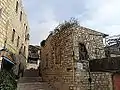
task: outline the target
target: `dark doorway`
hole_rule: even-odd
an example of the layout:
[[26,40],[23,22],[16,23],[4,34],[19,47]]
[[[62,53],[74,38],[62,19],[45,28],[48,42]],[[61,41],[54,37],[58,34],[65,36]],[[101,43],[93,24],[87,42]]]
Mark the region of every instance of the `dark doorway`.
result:
[[79,60],[87,60],[88,58],[88,53],[86,47],[83,43],[79,43]]

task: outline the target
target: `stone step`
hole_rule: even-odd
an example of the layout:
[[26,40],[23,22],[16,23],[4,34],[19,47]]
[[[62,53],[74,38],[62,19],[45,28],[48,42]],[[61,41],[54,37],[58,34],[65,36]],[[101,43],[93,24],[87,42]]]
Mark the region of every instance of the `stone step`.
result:
[[47,83],[43,82],[35,82],[33,83],[18,83],[18,87],[17,90],[55,90],[51,88]]
[[23,77],[19,79],[18,82],[19,83],[25,83],[38,82],[42,82],[42,78],[40,77]]
[[39,70],[37,69],[29,69],[25,70],[25,71],[23,75],[25,77],[38,77],[39,75]]
[[44,84],[39,82],[36,82],[32,83],[18,83],[18,87],[17,90],[44,90],[43,85]]

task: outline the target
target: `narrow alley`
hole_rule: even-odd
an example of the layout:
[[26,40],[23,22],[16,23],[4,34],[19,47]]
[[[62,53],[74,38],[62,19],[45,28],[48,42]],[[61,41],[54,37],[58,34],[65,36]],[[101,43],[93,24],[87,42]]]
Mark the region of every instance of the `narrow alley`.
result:
[[40,62],[39,50],[40,50],[39,46],[37,46],[29,45],[29,50],[28,61],[27,66],[23,74],[23,77],[20,77],[19,81],[18,79],[17,90],[54,90],[52,86],[49,85],[51,84],[47,84],[49,83],[44,81],[43,80],[40,74],[40,69],[39,65],[40,67],[40,63],[39,60]]
[[0,90],[120,90],[120,18],[120,0],[0,0]]
[[38,72],[39,73],[37,69],[32,69],[34,68],[30,69],[29,69],[25,71],[24,76],[19,79],[18,81],[18,85],[17,90],[55,90],[51,87],[50,87],[48,83],[41,80],[43,79],[39,76]]

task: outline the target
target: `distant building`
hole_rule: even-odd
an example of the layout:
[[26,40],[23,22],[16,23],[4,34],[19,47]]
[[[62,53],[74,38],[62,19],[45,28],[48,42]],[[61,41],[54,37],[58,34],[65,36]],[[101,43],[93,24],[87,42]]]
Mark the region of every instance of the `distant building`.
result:
[[22,59],[21,63],[25,65],[26,62],[28,58],[28,53],[29,37],[29,27],[27,19],[27,15],[25,14],[24,9],[22,4],[22,0],[0,0],[0,49],[6,48],[8,51],[16,55],[17,55],[21,54],[23,58]]
[[40,61],[40,46],[29,45],[29,49],[28,62],[28,68],[36,68],[37,69],[39,65]]
[[49,35],[47,39],[42,42],[41,43],[41,70],[43,78],[43,80],[50,82],[51,85],[57,88],[57,90],[112,90],[112,82],[111,73],[105,72],[90,72],[89,69],[89,61],[91,60],[105,58],[105,54],[103,42],[103,37],[105,34],[80,26],[78,27],[71,27],[66,29],[66,28],[60,30],[58,29],[54,32]]
[[106,41],[107,47],[106,45],[105,49],[107,53],[108,51],[109,57],[116,57],[120,56],[120,35],[113,35],[115,36],[111,36],[107,37]]
[[40,46],[29,45],[29,52],[28,59],[28,63],[36,63],[37,65],[37,63],[40,58],[39,54],[40,50]]

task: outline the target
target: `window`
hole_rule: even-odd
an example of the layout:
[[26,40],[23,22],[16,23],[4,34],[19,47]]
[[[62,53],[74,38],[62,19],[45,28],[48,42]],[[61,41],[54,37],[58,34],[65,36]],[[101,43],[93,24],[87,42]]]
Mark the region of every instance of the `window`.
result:
[[26,29],[25,34],[27,33],[27,29],[28,29],[26,25]]
[[19,50],[19,54],[23,53],[23,49],[22,51],[23,47],[23,44],[22,44]]
[[25,55],[26,51],[26,46],[24,46],[24,52],[23,52]]
[[26,26],[26,24],[24,24],[24,29]]
[[84,44],[80,43],[79,44],[79,60],[87,60],[88,58],[88,53],[86,48]]
[[22,10],[20,13],[20,21],[22,21]]
[[30,36],[31,35],[27,34],[25,36],[25,41],[28,40],[30,40]]
[[17,42],[17,48],[19,46],[19,42],[20,38],[18,35]]
[[16,14],[18,11],[18,5],[19,5],[17,0],[16,5]]
[[29,39],[29,37],[27,33],[27,29],[28,29],[26,25],[25,30],[25,41]]
[[12,36],[12,42],[14,42],[15,33],[15,29],[13,29]]
[[2,12],[2,8],[0,8],[0,17],[1,19]]

